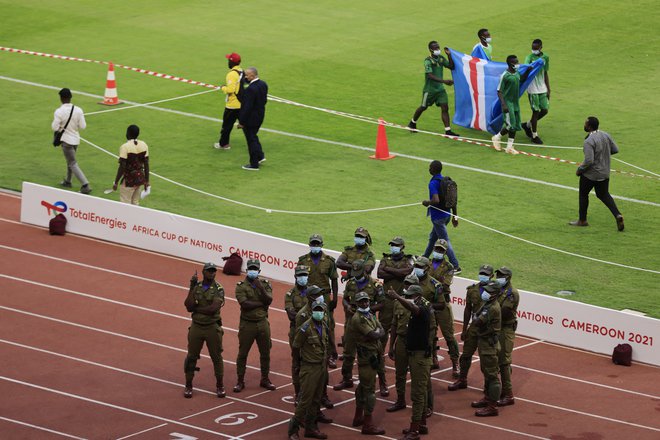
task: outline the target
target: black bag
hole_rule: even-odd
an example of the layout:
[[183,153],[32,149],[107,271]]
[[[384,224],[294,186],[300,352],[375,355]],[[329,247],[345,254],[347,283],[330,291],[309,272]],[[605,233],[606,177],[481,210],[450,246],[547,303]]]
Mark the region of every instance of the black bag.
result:
[[52,235],[65,235],[67,220],[65,216],[61,213],[59,213],[49,221],[49,233]]
[[437,179],[440,183],[439,199],[440,199],[439,207],[444,210],[447,211],[457,206],[458,194],[457,183],[447,176],[445,176],[441,179]]
[[615,347],[613,351],[612,358],[613,363],[618,365],[631,366],[632,356],[632,346],[626,343],[624,344],[619,344]]
[[62,136],[66,130],[72,117],[72,116],[75,106],[72,105],[72,108],[68,119],[64,127],[61,131],[55,131],[54,133],[53,142],[53,146],[55,147],[60,146],[62,142],[61,139]]
[[239,75],[239,86],[238,90],[236,94],[236,97],[240,103],[242,100],[244,93],[245,80],[244,71],[241,71],[235,70]]
[[223,268],[223,273],[229,275],[241,275],[241,270],[243,259],[238,253],[234,252],[230,256],[221,258],[225,261]]

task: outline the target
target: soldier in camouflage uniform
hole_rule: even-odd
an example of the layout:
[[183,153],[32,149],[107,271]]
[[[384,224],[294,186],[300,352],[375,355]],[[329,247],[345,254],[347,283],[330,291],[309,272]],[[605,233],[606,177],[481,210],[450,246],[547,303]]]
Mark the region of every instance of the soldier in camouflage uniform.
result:
[[[327,439],[328,436],[319,430],[317,417],[320,411],[320,400],[324,390],[325,378],[327,374],[327,352],[330,343],[328,321],[326,314],[327,307],[321,296],[318,301],[314,301],[311,306],[311,317],[305,320],[296,332],[292,347],[300,361],[300,400],[296,408],[294,416],[290,419],[288,432],[289,440],[299,440],[298,432],[300,425],[304,423],[305,429],[304,436],[308,438]],[[318,287],[312,286],[310,290]]]
[[[447,258],[446,253],[448,246],[447,240],[442,239],[438,239],[435,244],[429,268],[429,275],[433,278],[439,281],[442,287],[442,291],[437,302],[435,314],[438,325],[447,344],[450,358],[452,363],[452,374],[456,379],[459,375],[459,368],[458,364],[459,356],[459,351],[458,344],[454,335],[454,318],[451,303],[451,291],[450,287],[453,280],[454,268]],[[439,366],[435,355],[432,369],[438,369]]]
[[188,334],[188,352],[184,362],[184,370],[186,383],[184,390],[184,397],[191,398],[193,394],[193,380],[195,372],[199,370],[196,365],[205,341],[214,367],[216,379],[216,388],[217,396],[222,398],[226,395],[223,383],[223,376],[224,368],[222,354],[223,349],[222,345],[223,331],[220,310],[225,301],[225,293],[223,287],[215,281],[215,277],[217,269],[213,263],[206,263],[203,268],[203,279],[200,283],[197,277],[197,271],[190,281],[190,288],[184,304],[188,312],[192,313],[192,321]]
[[[298,264],[309,267],[309,285],[313,284],[318,286],[324,290],[324,297],[327,307],[326,315],[329,317],[331,338],[335,342],[335,327],[334,310],[336,309],[338,301],[338,279],[336,263],[335,259],[322,251],[323,239],[320,234],[311,234],[309,241],[310,252],[299,257]],[[337,352],[336,346],[333,344],[329,350],[329,355],[328,364],[330,368],[336,368]]]
[[484,376],[484,396],[481,400],[472,402],[471,406],[478,409],[474,414],[479,417],[498,416],[497,402],[501,394],[501,385],[499,377],[499,353],[500,349],[499,334],[501,327],[501,310],[498,298],[500,291],[500,286],[495,282],[490,282],[484,286],[484,291],[481,295],[483,302],[482,306],[475,314],[473,322],[477,329],[478,343],[478,351],[480,360],[481,370]]
[[484,286],[492,279],[493,273],[493,267],[487,264],[483,264],[479,269],[478,277],[480,282],[471,285],[467,288],[463,321],[463,328],[460,337],[464,343],[463,347],[463,351],[459,359],[460,369],[459,378],[453,383],[447,386],[449,391],[455,391],[461,389],[466,389],[468,385],[467,378],[469,370],[471,366],[472,358],[477,349],[477,328],[473,321],[474,313],[481,308],[483,301],[480,296],[484,291]]
[[[355,299],[356,294],[360,292],[366,292],[369,296],[371,312],[375,313],[381,310],[384,294],[382,286],[379,282],[365,273],[364,264],[363,260],[356,260],[352,265],[351,274],[351,278],[346,284],[342,302],[345,314],[344,339],[343,348],[342,381],[332,388],[337,391],[344,389],[353,387],[353,367],[356,355],[356,351],[355,338],[351,328],[352,323],[351,318],[355,314],[357,307]],[[384,362],[379,369],[379,375],[384,375]]]
[[[390,248],[390,253],[384,253],[377,270],[377,274],[379,278],[383,279],[383,287],[384,291],[392,289],[399,294],[402,294],[404,278],[412,272],[412,256],[404,254],[405,242],[403,238],[396,236],[389,242]],[[394,301],[385,295],[383,299],[383,304],[378,316],[380,322],[386,332],[381,343],[386,348],[393,317]],[[388,396],[389,392],[387,384],[384,376],[379,376],[380,382],[380,392],[381,396]]]
[[373,424],[373,412],[376,400],[375,393],[375,383],[377,372],[383,363],[383,350],[380,341],[383,335],[384,331],[377,318],[370,308],[369,295],[364,292],[360,292],[354,297],[357,305],[357,311],[352,317],[350,323],[351,327],[354,332],[358,357],[359,384],[355,392],[356,410],[352,424],[354,427],[362,426],[361,433],[367,435],[385,435],[385,430]]
[[517,289],[512,286],[511,281],[512,273],[510,269],[506,267],[501,267],[496,272],[496,282],[502,287],[498,299],[501,308],[502,320],[500,336],[500,342],[501,348],[499,358],[499,366],[502,385],[502,390],[500,398],[497,403],[498,406],[504,406],[513,405],[515,402],[512,389],[511,374],[511,360],[517,326],[517,310],[520,299]]

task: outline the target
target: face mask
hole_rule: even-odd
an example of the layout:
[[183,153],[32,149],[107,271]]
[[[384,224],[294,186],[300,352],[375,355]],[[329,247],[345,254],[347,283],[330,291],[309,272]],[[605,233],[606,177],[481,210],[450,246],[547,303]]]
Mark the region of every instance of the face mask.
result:
[[419,279],[419,277],[423,277],[425,273],[425,269],[416,267],[415,269],[414,267],[414,273]]
[[358,308],[357,310],[362,313],[365,314],[369,313],[370,312],[370,308],[368,307],[364,308]]
[[317,254],[321,252],[321,247],[314,246],[310,246],[310,252],[313,254]]
[[259,271],[257,270],[248,270],[247,273],[247,277],[250,279],[254,279],[258,277],[259,273]]
[[312,314],[312,318],[316,321],[322,321],[324,317],[324,312],[322,311],[313,311]]
[[483,301],[488,301],[490,298],[490,294],[487,292],[485,291],[481,293],[481,297]]
[[298,285],[302,286],[306,286],[308,283],[308,276],[298,276],[300,277],[296,277],[297,283]]
[[541,51],[539,50],[532,50],[532,54],[537,55],[539,55]]
[[396,246],[391,246],[390,249],[391,253],[394,254],[399,254],[401,252],[401,248]]
[[480,282],[485,283],[489,281],[490,277],[486,275],[479,275],[478,277]]
[[361,246],[365,244],[366,242],[366,238],[362,237],[354,237],[354,242],[357,246]]
[[434,56],[438,56],[441,55],[441,51],[439,50],[435,50],[432,52]]
[[485,38],[485,42],[487,43],[491,43],[492,39],[491,37],[487,37],[489,38]]
[[435,252],[434,250],[433,255],[433,259],[436,260],[442,260],[444,256],[444,254],[443,253]]
[[517,71],[520,65],[518,64],[510,64],[509,67],[515,71]]
[[496,280],[498,284],[502,287],[507,283],[506,278],[497,278]]

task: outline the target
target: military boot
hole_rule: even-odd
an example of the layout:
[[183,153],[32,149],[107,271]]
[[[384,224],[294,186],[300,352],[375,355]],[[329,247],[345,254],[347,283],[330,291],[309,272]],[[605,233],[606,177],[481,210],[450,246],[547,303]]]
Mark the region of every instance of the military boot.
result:
[[242,391],[245,388],[244,375],[238,375],[237,385],[236,383],[235,387],[234,385],[233,392],[237,393]]
[[484,396],[481,400],[472,402],[471,405],[474,408],[484,408],[488,406],[489,400],[488,398]]
[[355,427],[361,426],[364,422],[364,409],[356,406],[353,422],[352,420],[352,426]]
[[260,387],[264,388],[271,391],[275,390],[276,388],[274,384],[272,384],[268,376],[262,376],[260,383]]
[[405,397],[403,396],[398,396],[396,402],[392,405],[386,408],[387,413],[388,412],[395,412],[406,408],[406,404]]
[[192,382],[187,382],[185,385],[183,395],[186,398],[192,398],[193,394],[193,389]]
[[506,406],[513,405],[515,404],[515,400],[513,395],[511,391],[510,391],[501,395],[500,399],[497,402],[497,406]]
[[466,389],[468,385],[466,377],[459,377],[458,379],[447,387],[449,391],[455,391],[461,389]]
[[290,419],[288,427],[288,439],[291,440],[299,440],[299,436],[298,431],[299,431],[300,423],[296,418],[295,416]]
[[385,430],[381,427],[379,427],[373,424],[373,416],[370,414],[364,414],[364,421],[362,427],[361,433],[365,435],[385,435]]
[[351,378],[343,378],[341,382],[333,386],[333,390],[338,391],[349,388],[351,388],[354,386],[353,379]]
[[409,428],[402,431],[405,435],[400,439],[403,440],[417,440],[420,438],[419,435],[420,434],[419,429],[419,422],[411,422],[410,426]]
[[487,403],[486,406],[479,409],[475,411],[475,415],[479,417],[483,417],[498,416],[497,401],[487,399]]
[[320,401],[321,405],[327,409],[331,409],[334,408],[334,405],[332,401],[331,402],[327,394],[327,391],[324,391]]
[[452,377],[455,378],[460,378],[459,366],[458,359],[451,359],[452,365]]
[[385,397],[389,396],[389,392],[388,385],[387,386],[386,380],[384,376],[382,377],[379,376],[380,396]]

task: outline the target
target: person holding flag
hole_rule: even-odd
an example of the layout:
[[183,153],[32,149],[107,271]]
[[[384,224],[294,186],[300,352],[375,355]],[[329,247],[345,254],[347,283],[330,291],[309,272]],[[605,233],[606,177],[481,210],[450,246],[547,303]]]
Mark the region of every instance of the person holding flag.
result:
[[441,53],[440,47],[437,41],[432,41],[428,43],[428,48],[431,53],[424,61],[425,75],[425,83],[423,91],[423,96],[421,104],[416,110],[408,126],[412,133],[416,132],[417,128],[416,123],[423,112],[430,106],[435,105],[441,108],[441,115],[445,130],[445,135],[452,136],[459,136],[459,134],[452,131],[450,125],[450,120],[448,106],[448,97],[444,85],[452,86],[454,84],[453,80],[443,80],[443,68],[454,69],[454,63],[450,55],[449,49],[445,47],[444,51],[448,58],[445,58]]
[[507,146],[505,152],[511,154],[520,154],[514,149],[513,145],[517,131],[521,130],[519,99],[520,93],[520,82],[524,83],[532,70],[528,68],[522,76],[518,71],[519,63],[517,55],[509,55],[506,60],[507,65],[507,69],[501,76],[497,91],[501,106],[504,121],[501,131],[492,137],[493,146],[497,151],[501,151],[501,147],[500,143],[503,135],[508,134]]
[[470,55],[477,58],[484,59],[490,61],[492,60],[492,45],[491,43],[492,39],[488,29],[482,28],[477,33],[479,40],[475,45]]

